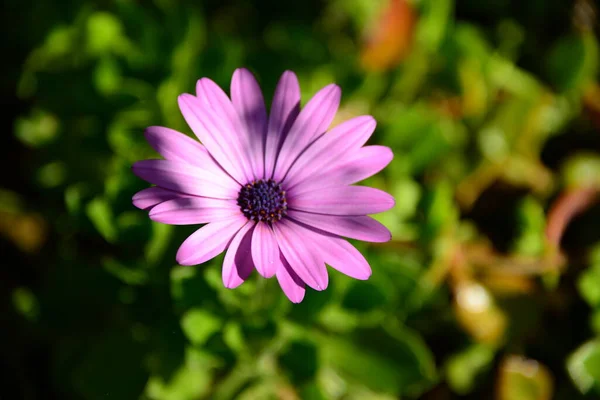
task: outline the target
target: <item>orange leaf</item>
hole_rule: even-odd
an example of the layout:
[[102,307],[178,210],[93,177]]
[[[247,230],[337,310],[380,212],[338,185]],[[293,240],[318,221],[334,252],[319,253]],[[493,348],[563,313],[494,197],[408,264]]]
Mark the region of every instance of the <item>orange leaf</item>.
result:
[[363,47],[361,54],[361,63],[364,69],[375,71],[381,71],[393,68],[399,64],[406,56],[409,52],[417,17],[415,12],[407,0],[389,0],[389,2],[383,11],[367,34],[367,38]]

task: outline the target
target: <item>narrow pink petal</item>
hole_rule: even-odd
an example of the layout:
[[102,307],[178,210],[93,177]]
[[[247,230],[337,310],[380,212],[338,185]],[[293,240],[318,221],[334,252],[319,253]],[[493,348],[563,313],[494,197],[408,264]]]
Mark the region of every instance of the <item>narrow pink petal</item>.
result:
[[194,197],[192,198],[178,198],[166,201],[156,206],[150,211],[149,216],[153,221],[175,225],[184,225],[201,224],[228,219],[237,215],[242,215],[239,207],[234,200],[229,200],[200,197]]
[[182,197],[190,197],[187,195],[159,187],[149,187],[151,188],[144,189],[138,192],[133,196],[132,201],[134,206],[140,209],[148,210],[160,203],[169,200]]
[[331,123],[336,113],[339,106],[341,95],[341,90],[336,84],[330,84],[322,89],[307,103],[298,116],[291,128],[282,145],[278,156],[274,173],[274,180],[281,181],[285,176],[290,167],[298,157],[312,141],[325,132]]
[[170,160],[181,161],[196,165],[200,157],[209,156],[206,148],[197,141],[189,137],[184,134],[169,128],[157,126],[149,126],[145,132],[145,136],[150,145],[160,154],[166,159]]
[[360,116],[347,121],[337,126],[326,134],[320,137],[301,155],[297,159],[290,169],[284,181],[287,187],[291,188],[297,183],[313,176],[324,168],[346,156],[350,152],[357,150],[365,143],[374,131],[376,126],[376,122],[372,116]]
[[279,259],[279,248],[274,234],[270,226],[263,222],[258,222],[254,231],[252,238],[252,255],[256,268],[260,275],[266,278],[271,278],[280,267],[281,263]]
[[300,90],[298,81],[296,75],[290,71],[285,71],[278,82],[271,107],[265,144],[265,169],[266,177],[271,177],[274,170],[277,156],[282,144],[297,116],[300,109]]
[[264,178],[264,150],[267,122],[267,114],[263,96],[259,85],[254,76],[247,69],[241,68],[234,72],[231,83],[231,98],[233,106],[237,112],[245,128],[245,133],[248,137],[247,141],[251,155],[251,162],[255,178]]
[[251,252],[251,246],[252,228],[255,226],[253,222],[248,221],[237,233],[230,243],[224,258],[222,269],[222,278],[224,286],[231,289],[235,288],[242,284],[250,275],[254,268]]
[[214,82],[207,78],[203,78],[197,81],[196,88],[196,92],[197,96],[204,104],[209,106],[213,114],[217,117],[216,121],[219,122],[224,132],[229,128],[229,140],[231,144],[231,149],[236,152],[238,164],[242,166],[244,172],[246,177],[246,182],[256,179],[252,170],[252,154],[250,150],[251,146],[248,135],[244,134],[244,126],[239,116],[230,99],[224,91]]
[[192,130],[208,150],[210,154],[228,174],[232,176],[239,183],[244,184],[251,180],[252,174],[247,155],[243,148],[233,124],[225,113],[215,110],[212,105],[215,101],[211,101],[208,96],[204,96],[200,99],[189,94],[183,94],[178,97],[179,107],[186,121]]
[[167,160],[180,161],[199,167],[208,171],[213,174],[221,176],[224,180],[233,180],[210,155],[205,147],[197,141],[177,131],[168,128],[156,126],[153,126],[146,129],[145,134],[147,140],[154,149]]
[[321,214],[342,215],[362,215],[379,213],[391,209],[394,205],[394,198],[389,194],[378,189],[362,186],[343,186],[304,192],[299,194],[293,193],[288,193],[288,206],[290,209]]
[[345,159],[337,163],[333,163],[329,166],[324,166],[321,170],[317,171],[311,176],[306,175],[302,180],[296,180],[294,185],[286,185],[289,193],[297,193],[335,186],[341,186],[353,184],[369,177],[379,172],[389,164],[393,158],[393,153],[389,147],[373,145],[361,148]]
[[359,280],[366,280],[371,276],[372,272],[368,263],[362,254],[353,246],[347,241],[339,237],[307,227],[301,227],[303,236],[312,243],[318,249],[319,249],[324,260],[330,266],[346,275]]
[[234,236],[248,221],[244,216],[237,216],[223,221],[210,223],[200,228],[186,239],[179,248],[176,257],[177,262],[182,265],[194,265],[201,264],[213,258],[224,251]]
[[226,180],[221,176],[212,174],[205,170],[180,161],[160,160],[143,160],[135,163],[132,168],[133,172],[139,177],[151,183],[164,188],[180,192],[199,196],[229,199],[236,199],[239,192],[239,185],[232,180]]
[[338,237],[320,235],[322,236],[317,238],[317,242],[323,252],[324,261],[329,265],[340,272],[350,277],[361,280],[366,280],[371,276],[372,272],[371,268],[364,256],[353,246],[347,241]]
[[305,293],[305,285],[304,283],[293,270],[283,256],[281,255],[282,266],[277,269],[276,276],[279,283],[284,293],[292,303],[299,303],[303,300]]
[[292,219],[312,227],[317,228],[330,233],[354,239],[370,242],[382,243],[391,240],[391,233],[385,226],[372,218],[367,216],[344,216],[317,214],[310,213],[292,210],[288,210],[287,216]]
[[290,221],[283,219],[272,226],[281,251],[287,261],[298,276],[309,286],[316,290],[323,290],[327,288],[328,284],[328,278],[327,271],[319,253],[315,252],[314,248],[307,247],[306,242],[306,237],[302,234],[305,229]]

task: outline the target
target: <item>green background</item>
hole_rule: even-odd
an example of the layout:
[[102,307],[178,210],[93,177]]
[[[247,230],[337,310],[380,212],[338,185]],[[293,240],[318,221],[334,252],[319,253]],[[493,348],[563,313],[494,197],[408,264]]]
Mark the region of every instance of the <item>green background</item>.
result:
[[[210,399],[488,399],[525,400],[598,398],[600,391],[600,210],[596,201],[600,184],[600,87],[598,83],[598,11],[593,0],[385,0],[94,1],[4,1],[1,86],[4,109],[0,191],[0,305],[0,399],[179,400]],[[387,169],[365,183],[394,194],[397,207],[376,217],[392,230],[393,241],[383,244],[356,244],[370,262],[374,272],[369,281],[355,281],[332,270],[330,287],[324,292],[307,291],[303,304],[291,305],[274,281],[254,276],[237,290],[224,289],[220,277],[221,257],[199,267],[176,266],[176,247],[197,227],[160,225],[132,206],[131,195],[147,186],[129,170],[134,161],[157,156],[143,138],[145,126],[162,125],[191,134],[177,108],[177,94],[193,91],[197,79],[206,75],[226,90],[237,67],[247,67],[256,74],[269,105],[280,73],[289,68],[298,74],[304,104],[320,87],[335,81],[344,92],[337,122],[362,114],[373,114],[379,125],[370,143],[391,146],[396,156]]]

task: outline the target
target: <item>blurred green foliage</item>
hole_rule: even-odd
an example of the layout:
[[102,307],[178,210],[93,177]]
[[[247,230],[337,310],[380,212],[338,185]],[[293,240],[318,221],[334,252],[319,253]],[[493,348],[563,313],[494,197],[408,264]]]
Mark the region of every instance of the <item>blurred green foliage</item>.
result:
[[[15,56],[2,83],[16,98],[5,166],[6,177],[0,192],[0,231],[5,269],[1,278],[7,331],[1,345],[5,398],[149,400],[240,399],[332,399],[457,398],[519,400],[598,398],[600,389],[600,210],[596,201],[600,187],[600,107],[598,21],[593,1],[366,0],[250,1],[71,1],[8,2],[3,25],[13,28],[8,49]],[[377,217],[392,230],[393,241],[384,245],[357,244],[373,266],[373,277],[363,283],[332,272],[330,288],[323,292],[309,291],[301,305],[289,304],[275,282],[255,276],[235,291],[223,288],[220,276],[221,257],[197,268],[175,266],[175,249],[195,227],[173,227],[154,223],[131,205],[131,194],[147,186],[129,171],[135,160],[155,157],[142,132],[149,125],[164,125],[190,134],[178,110],[176,96],[194,90],[195,80],[206,75],[227,89],[233,70],[244,65],[256,73],[269,104],[279,75],[287,68],[298,73],[304,103],[321,86],[336,81],[344,91],[338,122],[366,112],[375,116],[379,126],[371,142],[393,147],[395,158],[388,169],[368,182],[395,195],[397,207]]]

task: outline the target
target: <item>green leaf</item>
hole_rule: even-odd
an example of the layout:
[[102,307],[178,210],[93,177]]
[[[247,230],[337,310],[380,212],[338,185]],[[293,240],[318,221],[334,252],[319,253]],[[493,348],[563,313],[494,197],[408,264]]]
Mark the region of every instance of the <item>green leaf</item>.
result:
[[113,259],[107,259],[103,260],[102,264],[105,270],[123,282],[129,285],[143,285],[147,283],[148,279],[148,275],[146,270],[139,268],[131,268]]
[[23,287],[18,287],[13,290],[12,295],[12,300],[15,308],[19,314],[20,314],[30,321],[36,320],[39,314],[39,306],[38,301],[34,293],[30,289]]
[[600,155],[595,153],[581,152],[570,157],[566,160],[561,169],[563,180],[568,187],[585,187],[587,186],[600,187]]
[[101,59],[101,60],[94,70],[94,84],[99,92],[104,95],[110,95],[116,93],[121,88],[122,80],[120,68],[116,60],[108,56]]
[[591,306],[596,307],[600,307],[600,265],[598,264],[590,267],[582,273],[578,281],[578,289],[582,296]]
[[29,146],[37,148],[42,147],[56,140],[60,129],[60,122],[56,115],[46,111],[40,110],[33,110],[29,117],[18,117],[15,123],[15,135],[20,141]]
[[546,218],[543,205],[533,197],[529,196],[524,199],[520,204],[517,211],[519,232],[514,246],[517,253],[525,255],[535,256],[539,256],[543,254],[545,243],[545,232]]
[[197,345],[201,345],[205,343],[211,335],[220,330],[223,324],[220,318],[207,311],[200,309],[194,309],[185,313],[181,320],[181,326],[183,331],[192,344]]
[[87,22],[87,42],[88,50],[93,54],[98,54],[107,53],[114,50],[114,48],[122,39],[123,31],[123,27],[120,20],[112,14],[105,12],[96,12],[90,16]]
[[115,242],[117,238],[117,232],[111,207],[105,199],[101,197],[97,197],[89,203],[86,208],[86,214],[103,238],[109,242]]
[[592,32],[585,32],[563,37],[559,40],[550,54],[548,62],[548,74],[551,80],[559,91],[580,90],[588,83],[593,80],[598,68],[598,44]]
[[37,180],[40,185],[45,188],[54,188],[59,186],[63,184],[67,177],[67,167],[65,163],[61,161],[55,161],[42,166],[37,172]]
[[176,266],[171,269],[171,294],[174,300],[177,309],[182,310],[204,306],[208,303],[216,300],[217,296],[216,292],[208,285],[202,273],[199,272],[197,268],[186,266]]
[[452,356],[448,361],[446,368],[448,382],[453,391],[461,395],[469,393],[474,389],[477,379],[481,374],[489,369],[494,356],[494,349],[489,346],[482,344],[475,344],[460,352]]
[[594,340],[584,344],[571,354],[567,360],[567,369],[571,378],[579,390],[585,394],[595,391],[600,393],[600,341]]
[[157,264],[162,258],[169,245],[174,226],[170,225],[155,223],[151,224],[152,229],[151,238],[148,242],[144,250],[146,261],[151,265]]
[[346,292],[342,301],[342,305],[345,309],[362,312],[366,312],[383,306],[389,298],[388,294],[383,292],[381,285],[377,285],[370,281],[353,281]]
[[305,341],[291,341],[279,356],[279,363],[289,375],[292,382],[296,387],[314,378],[318,368],[318,350],[313,342]]
[[215,364],[211,358],[200,352],[192,349],[187,349],[185,364],[180,367],[170,379],[166,380],[158,376],[151,376],[146,385],[145,395],[151,400],[194,400],[203,398],[210,389],[211,377],[211,370]]
[[418,43],[430,52],[435,52],[442,42],[449,29],[451,21],[452,12],[454,8],[454,0],[428,0],[422,2],[423,6],[416,34]]
[[405,329],[399,329],[392,334],[379,330],[370,329],[357,332],[355,341],[339,338],[330,338],[321,342],[324,363],[328,366],[335,369],[347,381],[364,385],[375,391],[396,395],[400,394],[417,395],[429,387],[435,380],[435,365],[432,354],[419,337]]

